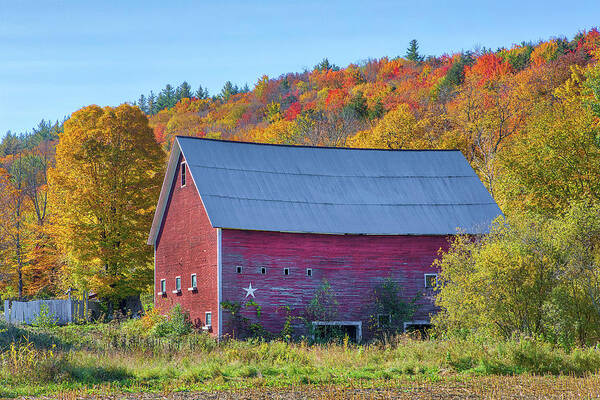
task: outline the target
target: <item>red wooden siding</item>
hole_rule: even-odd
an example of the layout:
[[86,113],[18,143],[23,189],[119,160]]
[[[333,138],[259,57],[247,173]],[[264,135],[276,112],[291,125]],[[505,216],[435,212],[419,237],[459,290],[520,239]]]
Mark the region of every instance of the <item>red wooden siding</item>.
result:
[[[308,234],[250,231],[222,229],[222,262],[223,300],[245,303],[252,299],[262,307],[260,319],[251,306],[243,314],[253,322],[259,322],[269,331],[278,332],[282,329],[286,316],[285,307],[289,306],[293,315],[301,315],[324,279],[329,282],[339,304],[337,320],[363,321],[363,337],[369,337],[368,318],[372,314],[373,290],[387,278],[392,278],[401,285],[407,298],[412,298],[419,292],[427,295],[422,299],[420,308],[413,320],[429,319],[429,315],[436,310],[432,302],[432,291],[424,289],[424,273],[437,272],[430,267],[440,248],[448,248],[447,236],[381,236]],[[223,311],[223,334],[231,333],[232,326],[228,312]],[[251,284],[256,290],[254,299],[243,291]],[[306,276],[306,268],[312,268],[313,277]],[[289,267],[290,274],[285,277],[283,269]],[[242,274],[237,274],[236,266],[242,266]],[[262,275],[260,269],[265,266],[268,274]]]
[[[218,324],[217,260],[217,248],[218,244],[217,229],[212,228],[188,168],[186,176],[186,186],[182,188],[180,178],[181,158],[177,169],[156,245],[155,267],[155,305],[165,312],[178,303],[190,312],[191,319],[198,327],[205,324],[205,312],[212,311],[212,332],[216,335]],[[163,296],[156,296],[160,289],[160,279],[166,279],[167,294]],[[191,285],[191,276],[194,272],[197,276],[197,292],[187,291]],[[175,278],[181,275],[181,294],[171,293],[175,288]]]

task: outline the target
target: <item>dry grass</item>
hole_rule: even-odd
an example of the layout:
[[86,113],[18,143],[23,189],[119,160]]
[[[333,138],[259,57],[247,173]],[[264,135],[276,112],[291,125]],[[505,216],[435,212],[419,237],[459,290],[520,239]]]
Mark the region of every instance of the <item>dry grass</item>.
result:
[[52,397],[60,400],[93,399],[156,400],[160,399],[179,400],[195,399],[202,400],[215,400],[298,399],[321,399],[325,400],[340,399],[356,400],[403,399],[585,399],[600,398],[600,375],[595,375],[582,378],[563,376],[542,376],[520,375],[518,376],[500,376],[480,377],[460,381],[451,379],[435,382],[415,382],[397,381],[371,387],[344,388],[333,386],[300,386],[283,389],[262,388],[233,391],[199,392],[186,392],[91,394],[83,391],[71,391],[59,393]]

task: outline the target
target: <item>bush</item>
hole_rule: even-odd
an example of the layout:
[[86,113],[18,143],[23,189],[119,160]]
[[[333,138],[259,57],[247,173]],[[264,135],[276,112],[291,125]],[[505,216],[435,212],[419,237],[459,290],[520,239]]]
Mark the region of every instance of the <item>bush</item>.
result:
[[177,304],[170,312],[166,318],[159,319],[150,330],[152,336],[160,337],[179,338],[192,332],[192,324],[189,319],[189,314],[183,310],[180,304]]
[[57,326],[58,319],[56,317],[54,313],[50,313],[48,304],[42,304],[40,308],[40,312],[34,319],[31,325],[37,327],[47,329],[53,328]]

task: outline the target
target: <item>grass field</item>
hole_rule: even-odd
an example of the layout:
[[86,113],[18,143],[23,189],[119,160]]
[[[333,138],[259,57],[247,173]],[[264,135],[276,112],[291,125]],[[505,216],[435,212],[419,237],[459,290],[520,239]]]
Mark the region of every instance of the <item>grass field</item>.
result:
[[235,399],[242,398],[338,398],[374,399],[395,397],[416,398],[506,398],[516,397],[585,398],[600,397],[600,350],[593,348],[564,349],[542,342],[523,339],[503,342],[469,339],[435,340],[421,341],[402,336],[366,345],[353,345],[346,342],[322,345],[299,343],[230,340],[218,343],[206,335],[193,333],[176,338],[157,338],[141,335],[135,323],[74,325],[47,329],[0,325],[0,397],[49,396],[56,398],[211,398]]

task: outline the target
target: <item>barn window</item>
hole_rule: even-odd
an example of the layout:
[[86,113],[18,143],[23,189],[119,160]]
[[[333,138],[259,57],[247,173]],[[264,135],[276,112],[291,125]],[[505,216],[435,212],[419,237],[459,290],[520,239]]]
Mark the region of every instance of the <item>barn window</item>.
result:
[[183,162],[181,164],[181,187],[185,187],[186,185],[186,164],[187,163]]
[[243,273],[242,272],[242,266],[236,266],[236,272],[239,274]]
[[311,268],[307,268],[306,270],[306,274],[308,277],[312,277],[312,270]]
[[195,274],[191,274],[191,287],[187,289],[190,291],[198,290],[197,289],[197,275]]
[[425,288],[435,288],[437,285],[437,274],[425,274],[424,276]]
[[175,280],[175,291],[174,289],[173,293],[180,293],[181,291],[181,277],[177,276]]
[[267,268],[265,267],[261,267],[261,274],[265,275],[267,271]]
[[160,292],[158,293],[159,297],[161,295],[165,295],[166,293],[166,281],[165,279],[161,279],[160,284]]
[[284,268],[283,271],[284,275],[287,275],[285,276],[289,275],[289,268]]
[[211,327],[212,325],[212,313],[210,312],[205,312],[205,324],[207,327]]

